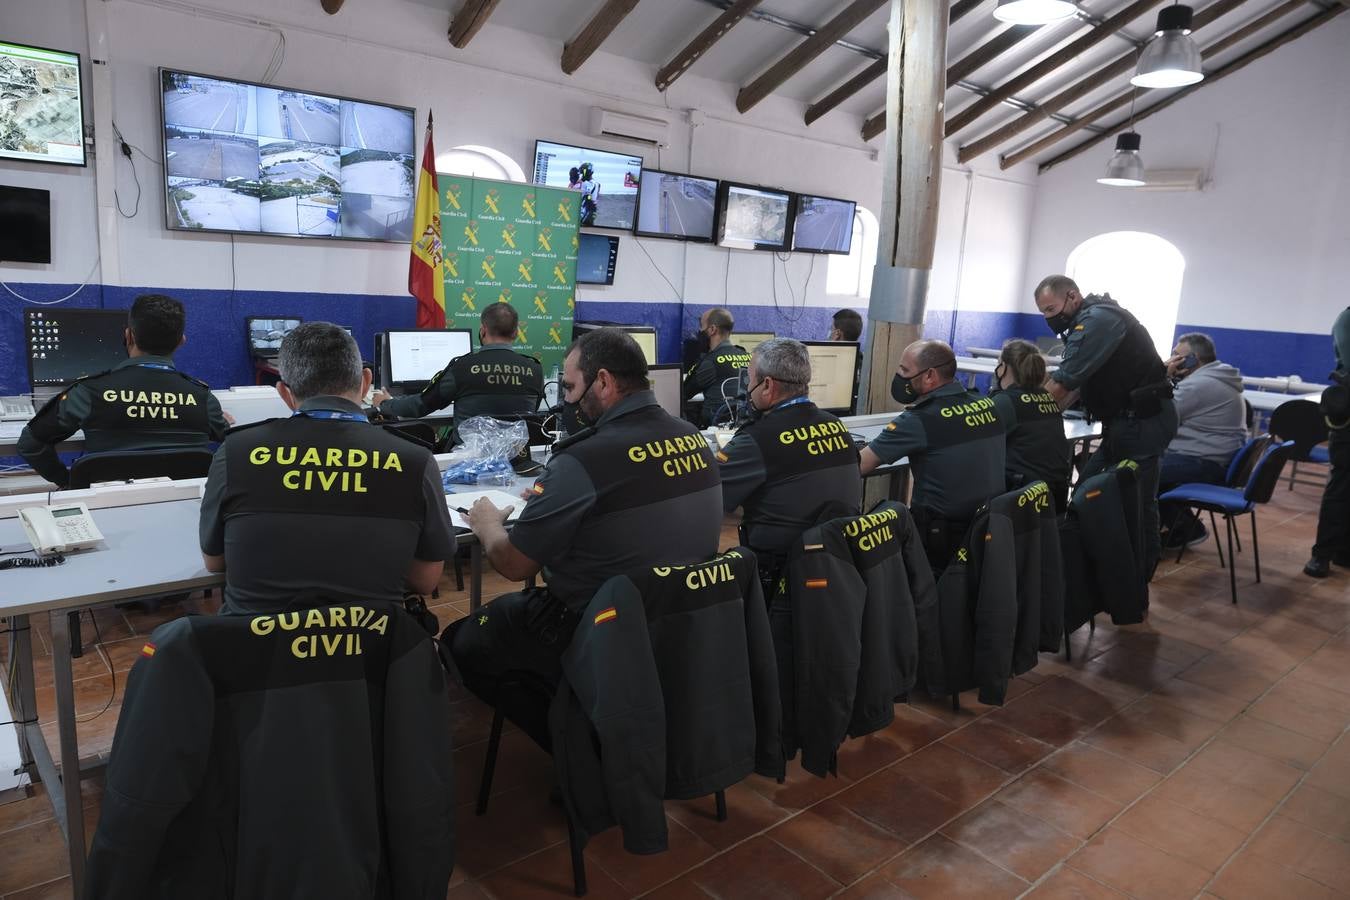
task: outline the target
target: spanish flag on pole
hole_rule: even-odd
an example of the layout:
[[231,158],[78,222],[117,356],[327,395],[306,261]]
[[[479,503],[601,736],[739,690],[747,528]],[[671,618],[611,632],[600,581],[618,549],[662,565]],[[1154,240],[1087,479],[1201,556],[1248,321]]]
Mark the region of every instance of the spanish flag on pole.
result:
[[417,301],[416,328],[445,328],[445,307],[443,273],[443,250],[439,209],[439,191],[436,172],[433,142],[432,116],[429,110],[422,164],[417,185],[409,273],[409,292]]

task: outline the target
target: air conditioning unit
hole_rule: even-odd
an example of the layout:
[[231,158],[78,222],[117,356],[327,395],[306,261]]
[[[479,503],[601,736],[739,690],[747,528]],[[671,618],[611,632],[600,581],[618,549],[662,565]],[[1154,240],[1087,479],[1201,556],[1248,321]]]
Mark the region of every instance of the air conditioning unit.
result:
[[590,135],[660,147],[669,146],[669,123],[665,120],[593,107],[590,118]]
[[1134,189],[1146,191],[1185,191],[1194,192],[1203,190],[1206,182],[1205,170],[1198,168],[1187,168],[1185,169],[1146,169],[1144,173],[1145,185]]

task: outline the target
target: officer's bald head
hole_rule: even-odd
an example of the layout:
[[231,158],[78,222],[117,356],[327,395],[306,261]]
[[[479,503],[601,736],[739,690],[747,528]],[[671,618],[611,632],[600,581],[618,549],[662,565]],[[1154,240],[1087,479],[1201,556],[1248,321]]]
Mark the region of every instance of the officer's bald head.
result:
[[701,318],[701,328],[713,327],[719,335],[724,337],[731,334],[734,328],[734,319],[730,311],[724,308],[713,308],[706,311]]
[[939,340],[920,340],[909,345],[903,353],[901,362],[904,373],[912,377],[930,369],[936,373],[940,384],[948,383],[954,379],[956,371],[956,360],[954,352],[948,344]]
[[278,368],[281,379],[297,401],[302,402],[316,396],[360,396],[363,392],[363,366],[358,347],[352,336],[339,326],[325,322],[305,322],[291,330],[282,340],[278,358]]
[[487,336],[498,340],[512,342],[517,336],[519,318],[517,312],[510,304],[502,302],[494,302],[485,308],[480,315],[480,322]]

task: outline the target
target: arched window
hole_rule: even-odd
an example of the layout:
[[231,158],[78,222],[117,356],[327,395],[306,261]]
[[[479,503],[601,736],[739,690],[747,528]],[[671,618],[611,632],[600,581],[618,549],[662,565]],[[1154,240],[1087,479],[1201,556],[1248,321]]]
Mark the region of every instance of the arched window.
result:
[[478,145],[462,145],[436,155],[436,171],[452,174],[512,181],[524,183],[526,179],[523,170],[513,159],[501,152],[489,147]]
[[1149,332],[1160,355],[1166,360],[1171,354],[1185,267],[1184,257],[1176,246],[1154,234],[1131,231],[1120,231],[1098,235],[1080,244],[1070,253],[1066,265],[1066,274],[1075,280],[1084,294],[1108,294],[1136,316]]
[[828,258],[826,293],[833,295],[867,298],[870,294],[871,281],[877,253],[878,222],[874,214],[859,205],[856,209],[851,249],[848,255],[833,255]]

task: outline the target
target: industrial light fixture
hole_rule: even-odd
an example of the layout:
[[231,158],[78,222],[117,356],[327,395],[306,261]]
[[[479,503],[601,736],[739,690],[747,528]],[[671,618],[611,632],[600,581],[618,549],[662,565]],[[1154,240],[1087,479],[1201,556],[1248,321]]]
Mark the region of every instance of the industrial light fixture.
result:
[[1040,25],[1063,19],[1075,14],[1077,6],[1069,0],[999,0],[993,15],[1000,21],[1021,25]]
[[1139,187],[1145,185],[1143,162],[1139,153],[1141,138],[1138,133],[1131,131],[1118,134],[1115,153],[1109,161],[1103,176],[1097,179],[1098,184],[1120,187]]
[[1185,5],[1177,4],[1161,10],[1158,15],[1156,32],[1143,51],[1131,83],[1137,87],[1152,88],[1169,88],[1187,86],[1201,81],[1205,76],[1201,68],[1201,52],[1191,37],[1192,7]]

